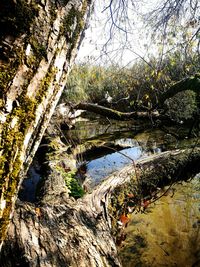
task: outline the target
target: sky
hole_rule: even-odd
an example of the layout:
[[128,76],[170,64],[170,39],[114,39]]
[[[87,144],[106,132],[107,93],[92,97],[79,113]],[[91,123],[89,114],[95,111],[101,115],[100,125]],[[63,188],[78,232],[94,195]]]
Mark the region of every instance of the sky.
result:
[[[90,20],[90,25],[85,33],[85,37],[80,48],[76,62],[88,62],[92,64],[109,65],[129,66],[134,64],[137,59],[142,59],[148,61],[152,55],[159,58],[161,54],[167,53],[168,49],[172,50],[172,46],[176,47],[182,34],[181,23],[185,24],[186,17],[182,17],[182,21],[178,21],[180,23],[178,32],[175,32],[175,36],[172,42],[171,48],[167,39],[165,44],[162,49],[158,46],[159,40],[155,38],[152,41],[151,36],[152,32],[151,28],[148,24],[147,14],[159,6],[159,3],[165,3],[161,0],[129,0],[123,1],[117,0],[113,0],[113,3],[116,4],[115,9],[117,11],[118,3],[122,2],[129,3],[127,14],[126,12],[117,13],[113,11],[114,20],[121,30],[116,27],[111,32],[111,20],[110,11],[105,4],[111,2],[109,1],[95,0],[95,10]],[[127,34],[123,31],[126,27]],[[115,14],[118,18],[116,21]],[[130,4],[134,2],[134,6]],[[145,20],[146,24],[143,24]]]
[[[134,8],[130,6],[126,15],[126,16],[130,17],[128,23],[125,18],[121,16],[119,23],[122,30],[116,30],[112,35],[111,40],[109,40],[110,36],[110,24],[108,21],[110,14],[109,10],[102,12],[106,6],[102,1],[95,1],[96,4],[95,11],[90,21],[90,27],[86,30],[85,37],[80,48],[78,55],[77,62],[86,61],[90,60],[91,61],[98,64],[113,64],[125,65],[133,63],[137,58],[141,57],[145,57],[146,53],[146,49],[145,45],[151,41],[148,36],[148,31],[144,27],[142,23],[142,18],[141,14],[151,10],[157,1],[153,0],[147,1],[139,1]],[[126,25],[128,34],[123,32],[124,26],[122,25]]]

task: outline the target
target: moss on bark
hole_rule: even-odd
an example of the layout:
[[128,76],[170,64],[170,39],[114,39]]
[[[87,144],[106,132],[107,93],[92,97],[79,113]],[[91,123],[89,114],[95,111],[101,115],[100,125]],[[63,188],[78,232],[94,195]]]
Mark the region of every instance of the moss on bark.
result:
[[[66,62],[59,70],[53,65],[57,60],[56,67],[59,62],[63,62],[63,56],[66,56],[68,63],[73,60],[72,53],[78,45],[79,35],[83,27],[85,14],[87,6],[86,0],[79,15],[83,18],[73,18],[79,21],[78,25],[75,30],[76,34],[72,32],[72,38],[69,42],[68,46],[63,41],[63,31],[59,29],[60,34],[56,36],[54,27],[60,27],[60,14],[64,14],[68,17],[69,9],[73,6],[71,3],[67,6],[68,0],[65,5],[57,3],[57,7],[55,1],[45,1],[45,5],[35,0],[30,1],[20,0],[15,1],[9,0],[2,0],[0,3],[0,24],[3,30],[0,35],[0,41],[3,45],[2,54],[0,51],[0,72],[0,107],[2,110],[1,124],[0,129],[1,133],[0,146],[1,150],[0,155],[0,191],[1,195],[0,208],[0,241],[4,240],[11,213],[16,197],[18,188],[21,180],[20,173],[24,171],[27,167],[27,160],[36,149],[44,131],[45,126],[49,118],[61,92],[68,72],[64,69]],[[30,92],[29,84],[32,80],[31,86],[34,86],[34,79],[40,77],[40,82],[36,81],[37,87]],[[31,53],[27,53],[27,45],[31,45]],[[38,66],[43,74],[38,76]],[[7,108],[8,99],[11,103],[10,108]],[[47,53],[51,61],[47,63]],[[5,38],[9,35],[8,41],[4,42]],[[54,48],[57,41],[57,49]],[[45,15],[49,12],[49,16]],[[13,83],[14,77],[16,81]]]

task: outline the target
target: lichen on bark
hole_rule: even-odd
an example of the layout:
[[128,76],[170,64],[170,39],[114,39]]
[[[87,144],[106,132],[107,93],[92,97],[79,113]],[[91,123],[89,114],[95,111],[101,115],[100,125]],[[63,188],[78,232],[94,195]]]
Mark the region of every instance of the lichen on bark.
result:
[[[12,215],[13,208],[17,195],[18,189],[23,178],[23,174],[26,170],[31,159],[39,144],[46,127],[65,85],[70,68],[76,54],[76,50],[79,44],[79,37],[84,27],[87,12],[89,12],[89,5],[87,1],[82,2],[77,0],[65,1],[45,1],[33,0],[29,1],[21,0],[14,1],[8,0],[2,0],[0,4],[0,22],[2,30],[0,36],[0,88],[0,170],[0,237],[1,242],[4,240],[9,220]],[[71,30],[72,39],[68,41],[64,34],[63,29],[63,19],[67,17],[72,7],[83,17],[78,19],[82,24]]]

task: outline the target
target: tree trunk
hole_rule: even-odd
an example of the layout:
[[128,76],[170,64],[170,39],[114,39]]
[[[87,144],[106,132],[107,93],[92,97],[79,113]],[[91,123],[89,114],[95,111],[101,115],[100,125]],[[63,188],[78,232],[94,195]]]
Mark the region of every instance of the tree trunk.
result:
[[[44,186],[46,189],[42,199],[38,205],[27,203],[18,202],[1,255],[1,267],[30,266],[35,266],[39,267],[48,266],[78,266],[83,267],[94,266],[121,266],[120,261],[118,258],[114,239],[111,234],[111,223],[107,207],[111,205],[110,198],[116,198],[115,205],[117,206],[119,201],[117,197],[120,193],[124,193],[124,201],[128,195],[126,184],[130,190],[135,186],[136,178],[139,181],[137,185],[145,189],[144,194],[149,194],[149,190],[156,190],[156,188],[187,178],[193,174],[200,171],[200,148],[179,150],[164,152],[159,155],[154,155],[148,158],[139,160],[135,163],[136,168],[132,165],[126,167],[120,171],[113,174],[92,192],[81,199],[75,200],[68,198],[66,189],[63,185],[63,180],[59,172],[57,172],[55,166],[51,165],[52,169],[51,173]],[[153,185],[150,189],[148,185]]]
[[0,248],[5,236],[9,221],[12,216],[13,208],[19,187],[23,178],[23,174],[27,169],[40,142],[47,125],[66,83],[67,76],[75,57],[90,11],[91,1],[83,0],[60,1],[56,0],[33,0],[29,1],[21,0],[14,1],[10,0],[2,0],[0,4],[0,23],[1,27],[0,40],[0,138],[0,238]]

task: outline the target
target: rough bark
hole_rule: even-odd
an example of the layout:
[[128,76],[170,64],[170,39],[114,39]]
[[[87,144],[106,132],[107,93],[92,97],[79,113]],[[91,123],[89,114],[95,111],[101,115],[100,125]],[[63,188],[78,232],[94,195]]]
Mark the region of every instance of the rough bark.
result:
[[56,1],[58,0],[33,0],[29,1],[21,0],[14,1],[10,0],[2,0],[0,4],[0,24],[1,28],[0,39],[0,149],[0,234],[0,248],[5,235],[6,231],[16,198],[17,192],[25,172],[40,142],[46,127],[66,83],[67,76],[74,60],[87,19],[90,9],[91,2],[86,0]]
[[53,190],[54,194],[52,198],[47,189],[40,203],[37,205],[19,202],[17,203],[15,212],[9,229],[8,236],[3,247],[1,257],[1,267],[22,266],[35,266],[39,267],[48,266],[78,266],[82,267],[95,266],[121,266],[120,261],[118,258],[114,240],[111,234],[111,226],[108,211],[109,198],[115,195],[117,190],[118,194],[123,191],[126,184],[131,188],[131,184],[135,184],[135,175],[137,172],[137,178],[144,183],[162,186],[186,178],[190,175],[200,171],[200,148],[164,152],[159,155],[154,155],[148,158],[136,161],[136,170],[133,165],[128,166],[111,176],[94,190],[91,194],[87,194],[84,198],[75,201],[67,197],[67,193],[63,186],[63,182],[58,173],[51,172],[47,188],[57,188],[57,190]]

